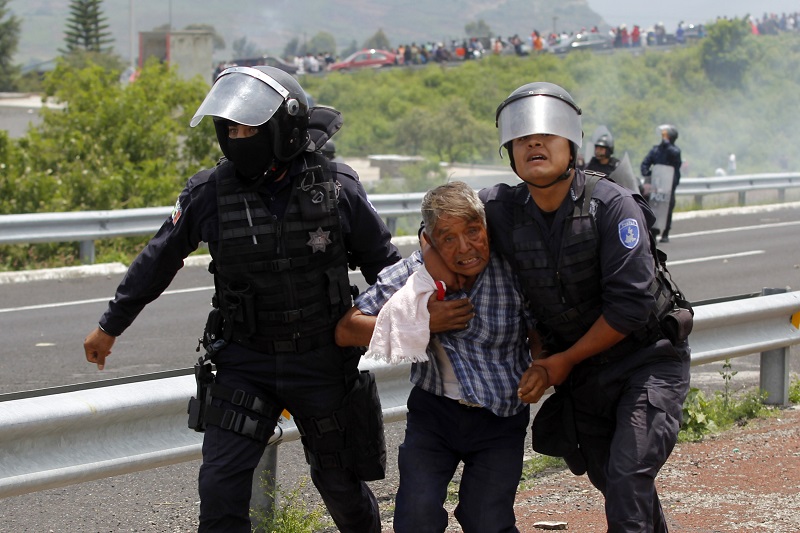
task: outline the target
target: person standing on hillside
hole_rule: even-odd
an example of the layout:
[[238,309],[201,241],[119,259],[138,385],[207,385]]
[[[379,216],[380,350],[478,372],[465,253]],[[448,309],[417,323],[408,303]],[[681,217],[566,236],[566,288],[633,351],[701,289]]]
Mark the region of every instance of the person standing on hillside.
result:
[[206,116],[212,117],[223,159],[215,168],[203,170],[189,179],[170,216],[130,266],[106,312],[84,342],[86,359],[102,370],[115,342],[147,304],[159,297],[200,242],[208,242],[215,292],[202,343],[207,352],[195,368],[199,371],[212,362],[217,372],[198,381],[198,398],[191,401],[189,427],[204,433],[199,482],[201,532],[251,532],[249,515],[253,475],[283,410],[289,409],[300,432],[312,479],[340,532],[380,533],[381,527],[377,501],[364,480],[381,479],[385,472],[385,447],[381,410],[374,387],[357,368],[361,351],[336,347],[333,332],[340,317],[352,306],[352,293],[347,266],[359,266],[368,283],[374,283],[381,269],[401,259],[388,230],[368,200],[355,172],[346,165],[329,162],[318,150],[342,125],[341,115],[331,108],[309,108],[305,92],[292,76],[273,67],[231,67],[220,74],[190,123],[193,128]]
[[676,127],[670,124],[664,124],[657,127],[661,137],[661,143],[652,147],[641,163],[641,175],[648,178],[652,173],[652,167],[657,164],[671,166],[674,170],[666,224],[662,233],[660,242],[665,243],[669,243],[669,232],[671,228],[672,217],[676,199],[675,193],[681,177],[681,169],[682,163],[681,150],[675,143],[678,137],[678,131]]
[[495,112],[501,148],[507,151],[512,168],[523,183],[516,186],[499,184],[479,192],[485,205],[492,247],[508,260],[516,272],[536,323],[538,354],[520,382],[519,395],[523,401],[537,403],[551,385],[557,391],[542,404],[532,424],[533,450],[563,458],[575,475],[587,474],[592,484],[604,494],[608,532],[667,532],[667,526],[654,481],[675,445],[682,418],[682,407],[689,388],[690,353],[686,328],[675,332],[667,319],[677,303],[676,294],[657,269],[648,231],[656,218],[641,196],[607,179],[575,170],[575,159],[582,143],[581,111],[569,93],[560,86],[542,81],[520,86],[503,101]]

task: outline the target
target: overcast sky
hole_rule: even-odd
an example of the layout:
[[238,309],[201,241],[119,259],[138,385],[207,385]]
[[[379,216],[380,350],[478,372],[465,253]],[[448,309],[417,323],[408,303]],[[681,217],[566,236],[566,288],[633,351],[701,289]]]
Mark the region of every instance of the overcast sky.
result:
[[680,20],[689,23],[706,23],[714,20],[719,16],[742,17],[748,14],[761,18],[765,12],[779,14],[800,11],[800,3],[796,0],[588,0],[588,5],[610,25],[617,26],[624,23],[630,27],[635,24],[646,27],[662,21],[667,30],[673,32]]

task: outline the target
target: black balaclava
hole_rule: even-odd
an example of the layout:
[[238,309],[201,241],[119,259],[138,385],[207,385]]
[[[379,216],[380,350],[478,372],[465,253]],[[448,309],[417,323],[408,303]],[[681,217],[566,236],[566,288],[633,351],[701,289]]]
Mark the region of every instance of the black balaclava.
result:
[[234,165],[238,174],[243,178],[251,180],[260,178],[272,167],[275,160],[273,140],[268,124],[259,125],[257,134],[247,138],[227,139],[227,155]]

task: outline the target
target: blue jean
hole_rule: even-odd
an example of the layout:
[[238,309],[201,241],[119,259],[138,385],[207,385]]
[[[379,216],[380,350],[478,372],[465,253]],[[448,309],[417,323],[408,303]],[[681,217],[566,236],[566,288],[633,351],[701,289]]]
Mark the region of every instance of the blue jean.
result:
[[[301,354],[271,355],[261,354],[232,344],[213,359],[217,367],[216,382],[222,385],[256,394],[279,407],[288,409],[294,416],[323,418],[339,407],[350,383],[357,372],[358,357],[350,357],[347,352],[332,346]],[[208,426],[203,443],[203,462],[199,473],[200,511],[199,532],[250,532],[249,508],[253,475],[267,444],[215,426]],[[381,524],[376,500],[369,487],[348,469],[340,468],[311,469],[311,477],[339,531],[350,533],[379,533]],[[318,443],[327,451],[344,448],[344,435],[334,431]],[[227,409],[240,409],[216,398],[215,403]]]
[[519,413],[507,418],[498,416],[485,409],[465,406],[454,400],[434,395],[414,386],[408,400],[408,412],[405,439],[399,449],[400,486],[396,497],[394,528],[396,533],[441,533],[447,528],[448,516],[443,504],[447,495],[447,488],[460,462],[464,463],[455,515],[465,533],[490,533],[515,532],[514,500],[521,475],[524,445],[529,419],[528,406]]

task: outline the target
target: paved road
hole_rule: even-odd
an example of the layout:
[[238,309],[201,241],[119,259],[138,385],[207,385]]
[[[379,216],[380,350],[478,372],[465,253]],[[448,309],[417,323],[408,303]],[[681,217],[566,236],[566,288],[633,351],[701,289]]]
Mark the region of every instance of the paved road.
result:
[[[0,289],[0,394],[189,367],[194,363],[196,341],[208,310],[212,280],[203,267],[187,267],[180,272],[167,294],[146,308],[134,325],[119,339],[103,373],[83,361],[82,339],[94,325],[123,274],[46,280],[23,283],[5,283]],[[661,246],[668,253],[671,274],[693,302],[757,292],[764,287],[800,288],[800,253],[795,243],[800,219],[800,203],[781,206],[676,215],[671,243]],[[193,462],[4,500],[0,531],[192,531],[197,511],[196,476],[199,463]],[[298,442],[280,445],[278,481],[286,486],[302,477],[305,470]],[[390,499],[396,485],[396,447],[402,437],[402,423],[387,427],[391,470],[387,480],[371,484],[380,498]],[[755,384],[758,375],[757,356],[735,360],[737,385]],[[693,381],[712,387],[721,385],[719,364],[694,368]],[[315,490],[306,488],[310,501],[314,501]]]

